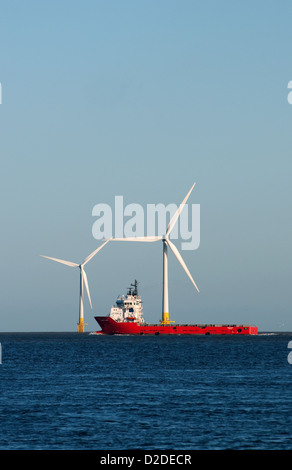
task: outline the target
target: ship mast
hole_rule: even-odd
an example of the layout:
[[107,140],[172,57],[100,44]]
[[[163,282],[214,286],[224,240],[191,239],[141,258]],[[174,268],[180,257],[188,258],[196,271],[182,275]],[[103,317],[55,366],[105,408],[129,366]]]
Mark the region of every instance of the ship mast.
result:
[[135,283],[130,285],[134,288],[133,289],[132,295],[134,296],[138,296],[138,281],[136,280],[133,282]]

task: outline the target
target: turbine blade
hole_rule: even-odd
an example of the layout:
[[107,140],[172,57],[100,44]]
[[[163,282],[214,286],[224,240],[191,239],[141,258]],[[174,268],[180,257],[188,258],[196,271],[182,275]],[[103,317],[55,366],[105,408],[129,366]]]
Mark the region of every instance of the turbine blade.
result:
[[41,256],[48,259],[64,264],[68,266],[74,267],[78,267],[79,265],[75,263],[63,260],[50,257],[43,255],[39,255]]
[[110,239],[113,241],[127,241],[144,242],[154,242],[162,239],[162,237],[160,236],[151,236],[147,237],[133,237],[117,238]]
[[88,281],[86,273],[83,268],[84,267],[81,267],[81,271],[83,279],[87,292],[88,297],[90,304],[90,305],[92,309],[92,304],[90,295]]
[[83,266],[88,262],[103,248],[110,240],[107,240],[93,252],[83,261],[82,266]]
[[199,290],[188,269],[183,259],[175,245],[169,240],[167,240],[167,243],[178,260],[188,276],[191,281],[195,287],[198,292],[199,292]]
[[193,185],[186,196],[182,202],[174,215],[171,220],[169,224],[167,229],[166,236],[167,237],[173,228],[179,216],[183,209],[185,204],[189,197],[196,183],[193,184]]

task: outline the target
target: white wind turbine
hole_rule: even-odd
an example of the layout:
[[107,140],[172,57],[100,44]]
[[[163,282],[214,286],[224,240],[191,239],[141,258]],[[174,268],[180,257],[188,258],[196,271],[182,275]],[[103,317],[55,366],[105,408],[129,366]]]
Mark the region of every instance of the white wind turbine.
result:
[[72,262],[41,255],[39,255],[43,257],[66,265],[72,267],[79,267],[80,271],[80,289],[79,312],[79,317],[78,330],[76,331],[83,333],[84,331],[84,316],[83,293],[83,282],[86,288],[89,301],[92,309],[92,304],[90,295],[88,282],[86,273],[84,267],[103,247],[107,244],[109,240],[107,240],[93,252],[80,264]]
[[168,284],[168,255],[167,250],[169,246],[198,292],[199,290],[188,269],[183,259],[175,245],[169,240],[169,236],[183,209],[196,183],[194,183],[190,190],[173,216],[167,228],[166,234],[164,236],[160,236],[116,238],[110,240],[117,241],[126,241],[149,242],[154,242],[159,240],[163,240],[163,287],[162,310],[162,324],[170,324],[169,315],[169,307]]

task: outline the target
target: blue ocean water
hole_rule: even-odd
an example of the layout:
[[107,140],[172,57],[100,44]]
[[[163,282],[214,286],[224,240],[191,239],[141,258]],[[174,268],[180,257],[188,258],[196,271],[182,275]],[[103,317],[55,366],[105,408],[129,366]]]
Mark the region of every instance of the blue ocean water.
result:
[[292,333],[261,335],[254,337],[200,336],[159,337],[102,336],[72,333],[1,333],[0,338],[2,349],[2,363],[0,367],[0,449],[47,450],[101,449],[106,450],[149,449],[153,450],[272,449],[292,449],[292,366],[288,361],[288,343],[292,338]]

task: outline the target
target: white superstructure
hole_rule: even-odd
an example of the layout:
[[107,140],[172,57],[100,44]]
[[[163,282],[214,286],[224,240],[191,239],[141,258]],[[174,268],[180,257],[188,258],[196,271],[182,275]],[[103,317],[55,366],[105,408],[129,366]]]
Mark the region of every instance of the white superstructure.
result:
[[141,298],[138,294],[137,282],[136,279],[133,285],[132,283],[130,288],[129,288],[126,296],[123,295],[118,297],[116,301],[116,305],[112,306],[110,312],[109,316],[113,319],[118,322],[129,322],[144,323],[142,303]]

